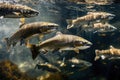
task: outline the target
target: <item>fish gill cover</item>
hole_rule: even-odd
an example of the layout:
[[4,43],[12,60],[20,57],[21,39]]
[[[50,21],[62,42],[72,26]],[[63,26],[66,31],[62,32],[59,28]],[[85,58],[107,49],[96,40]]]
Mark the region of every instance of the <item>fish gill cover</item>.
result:
[[[112,1],[113,0],[0,0],[0,3],[6,2],[8,3],[26,5],[32,8],[37,10],[40,14],[38,16],[30,18],[26,18],[25,24],[26,23],[36,22],[40,21],[49,22],[55,23],[60,25],[60,27],[58,27],[58,31],[60,31],[65,34],[70,34],[80,36],[92,42],[94,44],[88,49],[84,50],[80,50],[80,54],[77,54],[73,51],[63,51],[62,53],[58,52],[52,53],[50,52],[46,54],[41,54],[34,60],[32,60],[32,55],[29,49],[24,45],[20,46],[18,41],[16,46],[13,49],[12,47],[10,52],[7,52],[6,45],[3,40],[5,37],[9,37],[13,34],[18,30],[19,30],[19,22],[20,24],[19,18],[15,19],[11,18],[4,18],[2,15],[0,18],[0,40],[1,38],[0,45],[1,43],[0,52],[0,69],[1,71],[0,80],[11,80],[9,79],[18,80],[18,79],[25,80],[34,80],[38,79],[43,80],[59,80],[57,79],[64,80],[95,80],[119,80],[120,78],[119,73],[120,72],[119,65],[120,67],[119,59],[117,60],[102,60],[100,59],[96,61],[94,61],[95,55],[95,50],[97,49],[102,50],[109,49],[110,44],[115,46],[115,48],[120,48],[119,41],[120,43],[119,28],[119,20],[120,16],[119,12],[120,8],[119,7],[120,5],[115,3],[120,1],[116,0]],[[102,28],[99,26],[97,26],[101,29],[94,29],[94,27],[90,27],[96,22],[101,22],[100,20],[94,21],[93,22],[91,18],[94,18],[94,16],[92,17],[87,18],[83,18],[78,21],[77,27],[74,27],[70,29],[67,29],[68,22],[67,24],[66,19],[77,20],[77,17],[80,17],[88,15],[93,12],[104,12],[108,13],[113,14],[115,15],[113,19],[110,18],[113,16],[107,17],[104,21],[103,19],[103,23],[106,22],[110,24],[115,27]],[[35,69],[36,64],[40,63],[42,64],[47,62],[58,67],[61,71],[62,72],[52,73],[53,72],[47,73],[50,71],[39,69]],[[68,61],[75,57],[78,59],[86,60],[82,62],[84,63],[78,64],[74,64]],[[54,32],[44,36],[41,41],[40,43],[47,39],[51,38],[51,37],[55,36],[55,32]],[[39,41],[37,37],[33,38],[29,41],[32,43],[37,44]],[[89,18],[91,19],[86,25],[80,25],[82,20],[83,24]],[[32,79],[26,76],[26,74],[30,76],[35,78],[36,79]],[[3,61],[7,59],[8,59],[13,62],[12,63],[8,61]],[[100,18],[105,19],[105,15]],[[67,72],[67,75],[63,74]],[[23,72],[27,73],[25,74],[25,76]],[[112,20],[107,20],[107,19],[111,19]]]

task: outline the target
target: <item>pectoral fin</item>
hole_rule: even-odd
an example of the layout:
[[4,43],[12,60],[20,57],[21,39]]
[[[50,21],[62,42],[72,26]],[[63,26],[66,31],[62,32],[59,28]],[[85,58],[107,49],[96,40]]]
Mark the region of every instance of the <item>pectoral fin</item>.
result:
[[73,50],[77,53],[79,53],[79,49],[74,48],[76,49]]

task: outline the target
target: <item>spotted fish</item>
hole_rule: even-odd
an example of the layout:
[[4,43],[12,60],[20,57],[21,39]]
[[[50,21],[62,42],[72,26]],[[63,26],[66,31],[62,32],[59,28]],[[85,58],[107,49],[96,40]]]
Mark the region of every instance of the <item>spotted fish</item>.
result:
[[57,32],[57,35],[40,43],[38,44],[28,44],[27,47],[30,48],[30,49],[32,53],[32,58],[35,59],[39,53],[39,51],[44,51],[42,52],[46,51],[44,52],[49,51],[55,52],[56,51],[57,51],[61,52],[67,50],[73,50],[77,53],[79,53],[79,50],[83,50],[89,48],[92,44],[92,43],[85,39],[81,37],[73,35],[63,34],[61,32]]
[[25,5],[16,4],[4,3],[0,3],[0,16],[2,16],[4,18],[27,18],[36,16],[40,13],[38,11],[29,7]]
[[67,29],[69,29],[73,27],[79,27],[85,24],[88,24],[96,22],[105,22],[112,19],[115,15],[110,13],[102,12],[90,12],[86,15],[81,17],[77,17],[77,19],[69,19],[67,20],[68,26],[67,24]]

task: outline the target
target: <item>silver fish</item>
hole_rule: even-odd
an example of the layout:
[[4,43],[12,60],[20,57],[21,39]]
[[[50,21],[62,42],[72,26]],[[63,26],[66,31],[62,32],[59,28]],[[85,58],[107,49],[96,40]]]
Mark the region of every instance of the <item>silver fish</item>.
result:
[[37,68],[43,70],[45,70],[51,72],[61,72],[61,70],[57,67],[51,64],[46,62],[47,63],[41,63],[36,65],[35,68],[36,69]]
[[67,21],[68,24],[67,29],[69,29],[73,27],[79,27],[85,24],[89,24],[95,22],[105,22],[112,19],[115,15],[113,14],[108,13],[104,12],[90,12],[86,15],[81,17],[79,17],[76,19],[70,20],[69,18]]
[[92,25],[84,25],[83,24],[82,29],[93,29],[94,31],[94,33],[99,32],[105,32],[114,31],[118,29],[112,25],[108,23],[104,23],[98,22],[99,23],[95,23]]
[[[64,66],[68,66],[66,65],[68,64],[72,65],[70,67],[80,66],[78,67],[82,66],[81,67],[85,66],[89,67],[93,65],[91,63],[81,59],[78,59],[74,57],[71,59],[62,61],[58,61],[58,62],[60,65],[64,63]],[[62,66],[61,65],[61,67],[62,67]]]
[[71,74],[75,73],[74,70],[81,71],[82,71],[92,66],[92,63],[89,62],[84,60],[73,57],[72,59],[67,60],[63,59],[63,61],[56,61],[58,62],[54,64],[58,64],[61,70],[62,72],[63,70],[63,74],[65,72],[67,74]]
[[54,31],[58,28],[59,25],[54,23],[46,22],[32,22],[34,23],[23,24],[25,25],[21,26],[21,28],[14,33],[10,38],[5,38],[5,42],[6,40],[8,51],[11,45],[14,47],[19,40],[21,42],[21,44],[26,40],[27,40],[34,35],[38,35],[36,34],[41,35],[47,34]]
[[27,47],[30,48],[30,49],[32,53],[32,58],[35,59],[39,53],[39,51],[53,51],[51,52],[57,51],[61,52],[67,50],[73,50],[77,53],[79,53],[79,50],[83,50],[89,48],[92,44],[92,43],[85,39],[81,37],[73,35],[63,34],[61,32],[57,32],[57,35],[40,43],[35,45],[36,44],[28,44]]

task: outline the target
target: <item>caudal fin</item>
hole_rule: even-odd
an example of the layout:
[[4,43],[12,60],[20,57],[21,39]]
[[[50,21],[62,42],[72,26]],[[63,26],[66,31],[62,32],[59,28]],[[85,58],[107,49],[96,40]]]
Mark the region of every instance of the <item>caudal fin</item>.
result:
[[67,21],[66,19],[68,26],[67,24],[67,29],[69,29],[73,27],[72,21],[73,20],[69,19]]
[[4,38],[5,43],[6,41],[7,47],[7,51],[9,52],[11,44],[10,43],[9,38]]
[[98,50],[95,50],[95,53],[96,55],[94,59],[95,61],[99,59],[100,57],[98,54]]
[[32,54],[32,58],[33,60],[38,56],[39,52],[39,48],[34,44],[27,44],[27,48],[29,48]]

